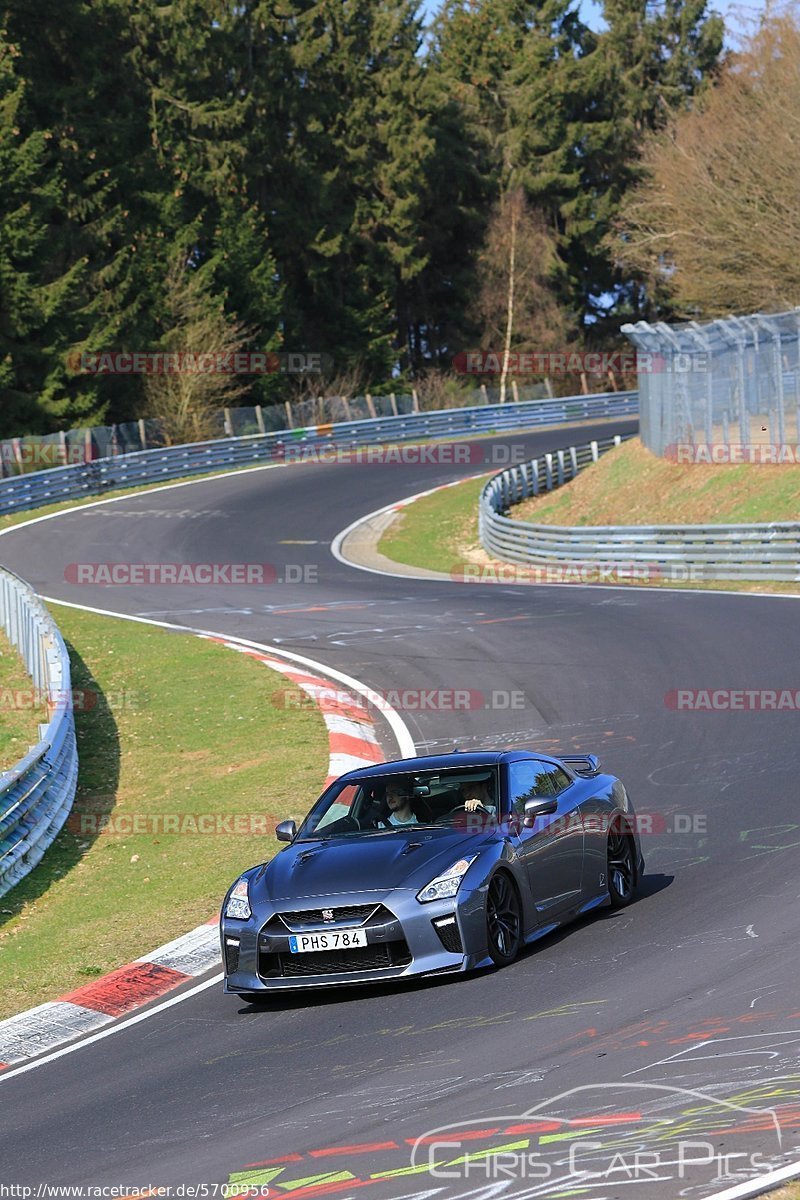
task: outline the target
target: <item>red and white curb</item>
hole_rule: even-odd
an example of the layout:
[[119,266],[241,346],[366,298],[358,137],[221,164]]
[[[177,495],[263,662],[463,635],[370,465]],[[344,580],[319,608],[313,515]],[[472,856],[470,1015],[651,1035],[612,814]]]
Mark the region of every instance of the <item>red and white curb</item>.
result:
[[[82,1036],[94,1032],[221,964],[217,915],[208,922],[128,964],[65,995],[0,1022],[0,1072]],[[301,667],[217,635],[199,635],[251,657],[284,676],[309,696],[321,711],[328,732],[329,761],[326,785],[346,771],[384,761],[372,717],[351,691]]]

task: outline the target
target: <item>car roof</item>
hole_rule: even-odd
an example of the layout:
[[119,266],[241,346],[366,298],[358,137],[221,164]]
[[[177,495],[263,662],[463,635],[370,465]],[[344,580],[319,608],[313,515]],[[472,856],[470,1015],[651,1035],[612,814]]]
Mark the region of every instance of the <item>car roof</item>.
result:
[[375,764],[348,772],[339,778],[353,780],[395,774],[448,769],[470,770],[495,766],[504,763],[526,759],[543,758],[549,761],[554,761],[550,755],[540,754],[520,750],[518,751],[489,751],[457,752],[400,759]]

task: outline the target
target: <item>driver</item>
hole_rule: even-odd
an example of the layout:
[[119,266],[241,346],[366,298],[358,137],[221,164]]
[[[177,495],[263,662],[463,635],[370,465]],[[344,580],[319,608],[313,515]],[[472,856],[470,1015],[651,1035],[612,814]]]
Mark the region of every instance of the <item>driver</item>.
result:
[[469,812],[475,812],[481,807],[494,815],[495,807],[492,801],[488,780],[463,781],[460,785],[460,791],[465,810]]
[[395,826],[406,825],[417,822],[417,818],[411,807],[411,793],[408,785],[399,780],[387,782],[386,791],[386,801],[389,809],[388,824]]

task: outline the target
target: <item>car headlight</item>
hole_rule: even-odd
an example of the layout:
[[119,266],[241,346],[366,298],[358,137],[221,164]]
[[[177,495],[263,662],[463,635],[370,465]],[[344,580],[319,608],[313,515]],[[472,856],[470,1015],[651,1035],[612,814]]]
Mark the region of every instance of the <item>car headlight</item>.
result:
[[248,886],[247,879],[243,877],[239,879],[231,891],[225,907],[225,917],[243,920],[249,919],[251,915],[251,908],[249,903]]
[[460,859],[444,872],[435,878],[417,894],[417,900],[422,903],[455,897],[464,876],[478,855]]

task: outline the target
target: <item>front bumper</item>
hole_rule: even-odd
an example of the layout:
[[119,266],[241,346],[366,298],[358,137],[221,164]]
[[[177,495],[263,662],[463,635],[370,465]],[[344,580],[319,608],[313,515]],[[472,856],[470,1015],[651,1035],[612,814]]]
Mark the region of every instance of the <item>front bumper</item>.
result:
[[[475,946],[475,927],[483,928],[482,895],[461,898],[421,905],[410,890],[388,894],[363,894],[274,903],[255,912],[249,922],[221,919],[222,960],[225,967],[224,992],[232,994],[378,982],[432,974],[466,971],[479,964],[486,952],[469,953]],[[348,950],[293,954],[288,947],[292,932],[350,930],[365,929],[368,945]],[[319,918],[322,903],[336,910],[347,909],[350,916],[324,924]]]

